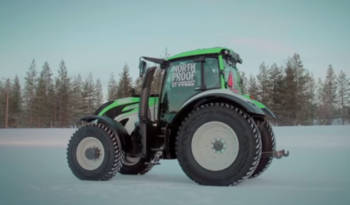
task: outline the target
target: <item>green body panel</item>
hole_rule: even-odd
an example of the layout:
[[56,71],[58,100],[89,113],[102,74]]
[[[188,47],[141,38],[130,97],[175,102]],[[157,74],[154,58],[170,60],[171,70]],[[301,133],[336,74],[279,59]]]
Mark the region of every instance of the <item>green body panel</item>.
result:
[[[127,98],[123,98],[115,100],[115,101],[107,106],[98,113],[99,116],[102,116],[107,112],[112,109],[117,108],[117,107],[127,105],[120,110],[124,113],[122,114],[131,114],[136,113],[139,111],[139,107],[140,97],[125,97]],[[149,107],[151,107],[157,104],[158,104],[159,97],[150,97],[149,100]],[[129,105],[126,104],[131,104]]]

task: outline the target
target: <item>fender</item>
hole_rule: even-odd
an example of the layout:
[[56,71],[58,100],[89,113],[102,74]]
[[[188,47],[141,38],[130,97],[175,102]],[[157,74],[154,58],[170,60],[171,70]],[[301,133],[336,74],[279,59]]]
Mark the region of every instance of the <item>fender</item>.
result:
[[278,119],[277,116],[267,107],[263,107],[265,108],[261,108],[264,112],[264,113],[274,119]]
[[[199,104],[200,104],[213,101],[218,100],[229,102],[232,102],[242,108],[247,112],[252,115],[265,116],[269,112],[265,112],[254,103],[250,100],[242,96],[243,95],[236,94],[231,91],[227,89],[212,89],[200,93],[191,97],[191,98],[187,100],[179,110],[180,110],[173,119],[173,123],[179,119],[185,114],[186,114],[195,106]],[[270,113],[272,113],[271,110]]]
[[183,107],[185,107],[193,102],[199,100],[197,99],[214,98],[222,98],[227,100],[233,102],[243,108],[249,113],[259,115],[265,115],[265,113],[255,104],[248,99],[227,89],[212,89],[200,93],[194,96],[189,99],[184,103]]
[[262,103],[256,100],[252,99],[249,95],[245,94],[244,96],[243,94],[243,97],[249,100],[257,106],[267,115],[274,119],[277,119],[277,116],[266,106]]
[[123,128],[122,124],[106,116],[90,115],[88,116],[86,116],[80,119],[80,121],[89,122],[91,122],[97,120],[97,121],[102,123],[109,127],[116,132],[119,137],[120,143],[123,146],[121,147],[125,147],[127,143],[127,140],[130,138],[128,133],[124,127]]

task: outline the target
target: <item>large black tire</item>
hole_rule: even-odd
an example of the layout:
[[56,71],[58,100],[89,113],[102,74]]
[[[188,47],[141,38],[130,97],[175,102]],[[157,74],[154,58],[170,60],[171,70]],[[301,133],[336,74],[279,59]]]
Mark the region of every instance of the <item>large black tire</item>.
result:
[[129,156],[125,155],[122,166],[119,172],[122,174],[127,175],[138,175],[138,174],[142,175],[146,173],[151,170],[152,166],[149,166],[144,158],[134,157]]
[[77,130],[73,135],[69,142],[67,150],[67,159],[69,167],[75,176],[83,180],[107,180],[113,177],[118,172],[122,165],[122,153],[119,139],[116,133],[103,124],[99,123],[97,124],[89,124]]
[[261,157],[260,161],[255,171],[251,177],[256,177],[263,173],[269,166],[271,163],[273,159],[273,157],[271,153],[275,150],[275,139],[274,134],[272,128],[270,124],[267,120],[262,120],[264,121],[257,121],[257,123],[259,130],[261,134],[262,146],[262,153],[266,153],[267,154],[262,154]]
[[[261,140],[259,131],[253,119],[246,113],[240,109],[229,104],[221,103],[211,103],[202,105],[191,112],[184,120],[179,129],[176,141],[176,152],[179,163],[183,170],[191,179],[200,184],[207,185],[218,185],[220,186],[235,185],[251,176],[255,170],[259,162],[261,154]],[[199,149],[207,149],[202,153],[207,154],[208,150],[214,152],[210,154],[215,160],[204,162],[208,158],[202,157],[203,161],[195,159],[201,159],[200,155],[196,154]],[[210,140],[214,139],[215,141],[205,147],[197,148],[194,144],[200,144],[201,139],[206,144],[206,138]],[[238,146],[239,149],[232,148],[235,158],[231,152],[225,153],[230,148],[230,143],[234,146]],[[219,135],[229,136],[222,141],[220,136],[212,136],[217,134],[215,133],[222,133]],[[220,164],[221,169],[216,169],[216,158]],[[232,133],[232,136],[225,134],[225,130],[225,129],[234,131],[226,133]],[[213,126],[211,130],[207,130],[203,129],[208,125]],[[199,136],[197,130],[206,131],[201,133],[207,133]],[[222,161],[220,153],[224,153],[225,157]],[[225,143],[228,143],[228,149],[225,151]],[[216,124],[224,128],[215,128]],[[224,129],[221,131],[217,132],[217,129]],[[225,139],[235,139],[231,141]]]

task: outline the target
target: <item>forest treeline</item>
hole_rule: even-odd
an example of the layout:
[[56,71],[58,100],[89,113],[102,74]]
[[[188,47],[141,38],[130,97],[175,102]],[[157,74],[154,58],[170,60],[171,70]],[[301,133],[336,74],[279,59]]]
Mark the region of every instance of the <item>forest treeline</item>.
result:
[[279,66],[277,64],[267,65],[263,62],[260,66],[258,75],[254,76],[250,75],[248,79],[243,72],[242,74],[243,84],[244,91],[257,100],[260,101],[270,108],[276,115],[278,119],[273,121],[275,125],[317,125],[344,124],[349,122],[350,118],[350,89],[349,79],[343,71],[336,74],[331,64],[329,65],[324,79],[315,79],[310,71],[304,67],[300,55],[295,54],[288,59],[285,65]]
[[[33,60],[25,75],[23,88],[21,87],[19,79],[17,76],[13,79],[0,80],[0,127],[71,127],[77,124],[77,120],[86,115],[94,113],[96,109],[104,103],[102,83],[99,79],[94,79],[91,73],[84,79],[79,74],[73,77],[68,75],[68,71],[64,61],[60,62],[58,70],[54,73],[46,61],[38,73],[37,66],[35,60]],[[108,87],[108,100],[131,96],[132,80],[129,75],[128,66],[125,65],[119,79],[118,84],[112,73]]]
[[[132,95],[142,83],[140,79],[133,80],[130,76],[128,65],[123,67],[118,79],[112,74],[109,80],[105,98],[101,81],[93,78],[92,73],[83,79],[81,75],[69,76],[65,62],[61,60],[58,69],[54,72],[46,61],[39,70],[34,59],[27,70],[22,87],[17,76],[13,79],[0,79],[0,127],[71,127],[76,125],[78,119],[84,115],[93,113],[106,100],[112,100]],[[248,93],[253,98],[265,104],[277,115],[278,119],[272,122],[276,125],[311,125],[348,124],[350,120],[350,88],[349,79],[343,71],[336,73],[330,64],[323,79],[315,79],[310,71],[304,67],[300,55],[295,54],[287,60],[286,65],[278,65],[274,63],[270,65],[263,63],[259,66],[259,74],[246,76],[245,72],[241,72],[242,85],[244,93]],[[151,86],[160,87],[159,81]],[[157,78],[161,76],[158,71]]]

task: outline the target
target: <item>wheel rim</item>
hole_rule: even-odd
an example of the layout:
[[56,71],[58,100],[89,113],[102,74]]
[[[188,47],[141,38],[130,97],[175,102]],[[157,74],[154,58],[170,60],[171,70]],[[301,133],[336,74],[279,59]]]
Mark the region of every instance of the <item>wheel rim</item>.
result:
[[238,138],[236,134],[232,128],[226,124],[222,122],[216,121],[212,121],[204,124],[199,127],[196,131],[193,136],[191,145],[192,151],[193,156],[197,163],[204,168],[211,171],[218,171],[223,170],[227,168],[234,162],[237,157],[239,150],[239,143]]
[[102,142],[98,139],[94,137],[86,137],[80,141],[77,147],[76,156],[78,162],[81,167],[87,170],[94,170],[98,168],[102,163],[104,159],[105,153],[105,151]]
[[140,161],[141,158],[139,157],[135,157],[128,155],[126,155],[124,160],[123,164],[128,166],[132,166],[136,164]]

